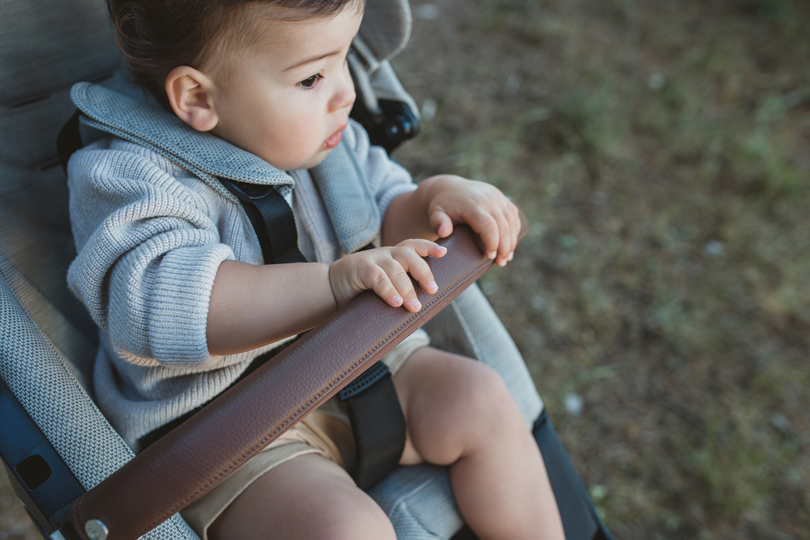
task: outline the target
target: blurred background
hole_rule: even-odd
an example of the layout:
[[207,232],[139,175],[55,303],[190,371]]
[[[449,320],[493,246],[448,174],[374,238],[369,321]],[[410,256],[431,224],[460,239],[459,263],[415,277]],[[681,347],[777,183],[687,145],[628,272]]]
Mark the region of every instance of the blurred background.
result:
[[394,62],[399,74],[422,108],[424,132],[396,155],[419,179],[441,171],[491,181],[516,200],[532,221],[531,233],[506,269],[495,268],[484,277],[482,287],[519,346],[572,459],[616,540],[668,538],[810,538],[810,133],[810,3],[787,0],[440,0],[430,4],[412,0],[415,23],[410,47]]
[[[414,28],[410,46],[393,64],[422,109],[423,134],[396,154],[418,180],[443,171],[492,182],[516,200],[532,221],[531,232],[508,267],[490,271],[480,284],[521,349],[563,441],[608,526],[617,539],[699,538],[810,539],[810,257],[810,4],[794,0],[435,0],[435,4],[412,0]],[[0,540],[38,539],[0,473]]]

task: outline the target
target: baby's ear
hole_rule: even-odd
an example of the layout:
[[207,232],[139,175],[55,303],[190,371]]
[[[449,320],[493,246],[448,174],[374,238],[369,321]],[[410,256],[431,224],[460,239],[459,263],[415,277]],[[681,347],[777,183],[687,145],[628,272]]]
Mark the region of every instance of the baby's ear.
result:
[[218,117],[213,106],[213,83],[210,78],[198,70],[187,66],[180,66],[173,69],[168,75],[165,82],[165,88],[170,105],[177,116],[196,130],[201,131],[209,131],[217,125]]

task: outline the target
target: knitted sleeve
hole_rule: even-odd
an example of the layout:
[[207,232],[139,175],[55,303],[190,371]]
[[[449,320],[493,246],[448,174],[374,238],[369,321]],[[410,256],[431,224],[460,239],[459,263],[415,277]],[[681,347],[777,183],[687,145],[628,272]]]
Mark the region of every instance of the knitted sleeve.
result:
[[367,133],[361,125],[352,120],[346,132],[347,142],[354,150],[357,161],[363,169],[372,191],[375,195],[381,216],[384,217],[390,203],[400,194],[417,189],[409,172],[390,158],[385,150],[381,147],[371,145]]
[[235,258],[232,249],[220,240],[214,198],[181,182],[145,156],[92,145],[76,153],[69,163],[70,211],[78,254],[68,271],[68,285],[86,306],[95,322],[108,332],[114,348],[135,363],[147,365],[200,366],[211,360],[207,347],[206,328],[209,299],[217,269],[222,261]]

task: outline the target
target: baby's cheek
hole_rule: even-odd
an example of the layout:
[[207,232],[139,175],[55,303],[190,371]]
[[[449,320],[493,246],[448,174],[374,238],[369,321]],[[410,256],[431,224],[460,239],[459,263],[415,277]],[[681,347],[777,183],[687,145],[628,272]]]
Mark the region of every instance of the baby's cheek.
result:
[[267,154],[270,159],[264,158],[270,163],[282,170],[289,170],[305,168],[309,168],[315,164],[308,163],[321,145],[316,144],[313,137],[302,130],[295,129],[288,132],[286,136],[275,137],[268,145]]

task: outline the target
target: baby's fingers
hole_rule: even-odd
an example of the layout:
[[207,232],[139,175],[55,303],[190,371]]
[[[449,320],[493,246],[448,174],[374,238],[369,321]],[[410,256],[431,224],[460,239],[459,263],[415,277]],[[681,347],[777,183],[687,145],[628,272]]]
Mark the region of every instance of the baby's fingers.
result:
[[[426,261],[422,258],[418,252],[407,247],[398,246],[392,253],[394,257],[403,267],[420,285],[423,290],[429,294],[437,292],[438,288],[431,270]],[[446,249],[442,248],[442,255],[446,253]]]
[[[392,258],[381,262],[381,266],[387,275],[401,300],[401,305],[411,312],[416,312],[420,310],[422,306],[418,299],[411,280],[405,267],[397,260]],[[415,257],[421,261],[423,259]]]
[[397,247],[407,247],[413,250],[421,257],[425,257],[430,256],[440,258],[444,256],[447,252],[447,248],[439,245],[431,241],[423,239],[408,239],[397,244]]
[[512,229],[508,216],[503,214],[497,214],[496,219],[498,227],[499,237],[498,251],[496,261],[499,266],[505,266],[508,261],[509,254],[514,250],[516,237]]
[[375,264],[367,267],[361,273],[360,278],[364,289],[371,289],[381,298],[387,303],[393,307],[398,307],[402,305],[404,301],[403,296],[394,284],[388,272],[383,268]]
[[509,200],[506,214],[509,221],[511,230],[513,247],[507,259],[511,261],[516,247],[518,243],[518,236],[520,235],[521,229],[520,213],[516,205]]
[[498,255],[498,249],[500,242],[499,225],[497,220],[490,214],[482,210],[475,213],[467,222],[476,234],[478,234],[484,248],[484,253],[491,259],[495,259]]

